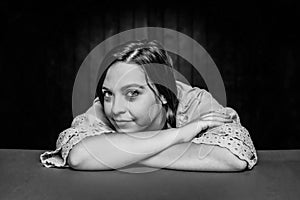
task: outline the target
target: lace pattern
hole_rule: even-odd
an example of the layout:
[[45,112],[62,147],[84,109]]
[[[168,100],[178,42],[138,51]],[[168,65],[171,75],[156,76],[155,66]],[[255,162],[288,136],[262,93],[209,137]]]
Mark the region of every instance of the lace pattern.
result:
[[[215,145],[226,148],[239,158],[246,161],[250,170],[257,162],[257,154],[252,141],[249,133],[246,128],[241,125],[239,116],[232,108],[226,107],[215,111],[216,113],[220,113],[224,114],[229,115],[233,122],[234,123],[228,123],[221,126],[210,129],[201,135],[198,136],[193,139],[192,142],[198,144],[202,144]],[[181,113],[177,116],[178,120],[178,127],[183,126],[190,122],[189,116],[183,113]]]
[[192,142],[198,144],[203,144],[216,145],[227,148],[229,150],[235,155],[241,159],[247,161],[249,169],[253,168],[257,161],[257,155],[250,137],[248,131],[243,127],[234,123],[229,124],[225,124],[210,130],[204,133],[199,137],[193,139]]
[[94,136],[99,135],[105,133],[110,133],[115,132],[106,125],[95,117],[87,114],[83,114],[76,117],[73,121],[71,127],[60,133],[56,143],[56,151],[47,151],[40,155],[40,159],[42,163],[45,167],[68,167],[67,161],[67,157],[71,149],[78,143],[85,138],[89,136]]

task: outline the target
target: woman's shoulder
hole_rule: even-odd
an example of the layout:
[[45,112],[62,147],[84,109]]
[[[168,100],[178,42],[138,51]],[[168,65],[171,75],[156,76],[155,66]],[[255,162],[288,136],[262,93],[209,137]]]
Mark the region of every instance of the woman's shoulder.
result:
[[190,99],[195,100],[199,102],[202,101],[207,101],[211,102],[215,104],[219,104],[207,90],[192,86],[190,84],[184,83],[180,81],[176,81],[177,91],[177,97],[180,103],[190,102],[192,100]]
[[223,108],[223,106],[218,103],[212,96],[209,92],[204,89],[198,88],[179,81],[176,81],[177,87],[177,97],[179,101],[179,104],[177,110],[177,118],[178,124],[186,124],[184,123],[192,120],[200,116],[201,114],[214,111],[219,110]]
[[207,92],[206,90],[196,87],[191,86],[190,84],[186,83],[176,80],[177,92],[177,98],[180,100],[185,98],[183,97],[187,97],[186,95],[192,96],[195,95],[196,92],[203,92],[201,93]]

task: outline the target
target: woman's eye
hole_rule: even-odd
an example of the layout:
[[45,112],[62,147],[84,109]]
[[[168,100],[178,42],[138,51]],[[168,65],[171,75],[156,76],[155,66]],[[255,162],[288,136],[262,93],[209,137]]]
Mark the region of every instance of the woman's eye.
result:
[[136,90],[133,90],[128,92],[127,93],[126,95],[130,98],[134,98],[137,97],[140,93],[140,92]]
[[103,92],[104,99],[108,99],[113,95],[111,93],[107,91],[103,91]]

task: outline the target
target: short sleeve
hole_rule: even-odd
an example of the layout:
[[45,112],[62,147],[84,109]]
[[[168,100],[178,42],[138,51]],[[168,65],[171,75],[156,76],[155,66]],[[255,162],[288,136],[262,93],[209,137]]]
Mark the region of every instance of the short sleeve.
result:
[[250,170],[256,164],[258,159],[257,154],[252,141],[249,133],[247,129],[241,125],[240,119],[236,111],[229,107],[224,107],[215,100],[210,93],[206,91],[199,88],[193,88],[189,86],[185,85],[181,83],[178,88],[179,92],[180,102],[177,113],[177,119],[176,123],[178,127],[182,126],[190,122],[199,118],[204,114],[209,112],[222,113],[228,115],[234,121],[231,123],[227,123],[215,128],[209,129],[201,135],[200,134],[192,140],[193,143],[200,144],[204,144],[215,145],[226,148],[229,150],[240,159],[246,161]]
[[67,159],[68,155],[72,148],[74,146],[86,137],[100,135],[104,133],[112,133],[114,132],[109,126],[96,116],[94,112],[92,112],[95,108],[96,102],[94,102],[93,106],[85,113],[78,116],[74,118],[72,122],[71,127],[61,132],[58,137],[56,144],[56,149],[53,151],[47,151],[40,155],[40,160],[43,165],[48,168],[53,167],[69,167],[67,163]]
[[229,123],[209,130],[204,133],[198,137],[194,138],[191,142],[198,144],[202,143],[203,144],[215,145],[226,148],[229,150],[240,159],[246,161],[250,170],[257,162],[257,154],[252,141],[249,133],[246,128],[237,123]]

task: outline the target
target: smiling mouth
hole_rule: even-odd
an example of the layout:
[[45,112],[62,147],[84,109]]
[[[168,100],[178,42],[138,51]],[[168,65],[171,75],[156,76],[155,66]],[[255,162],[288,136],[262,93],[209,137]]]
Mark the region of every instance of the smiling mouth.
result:
[[132,122],[132,120],[115,120],[114,122],[115,124],[115,128],[116,126],[118,130],[119,129],[128,128],[130,126],[130,122]]
[[125,127],[129,126],[130,122],[134,121],[132,120],[114,120],[115,125],[119,127],[119,128],[124,127]]
[[113,120],[118,123],[122,123],[131,122],[133,120]]

